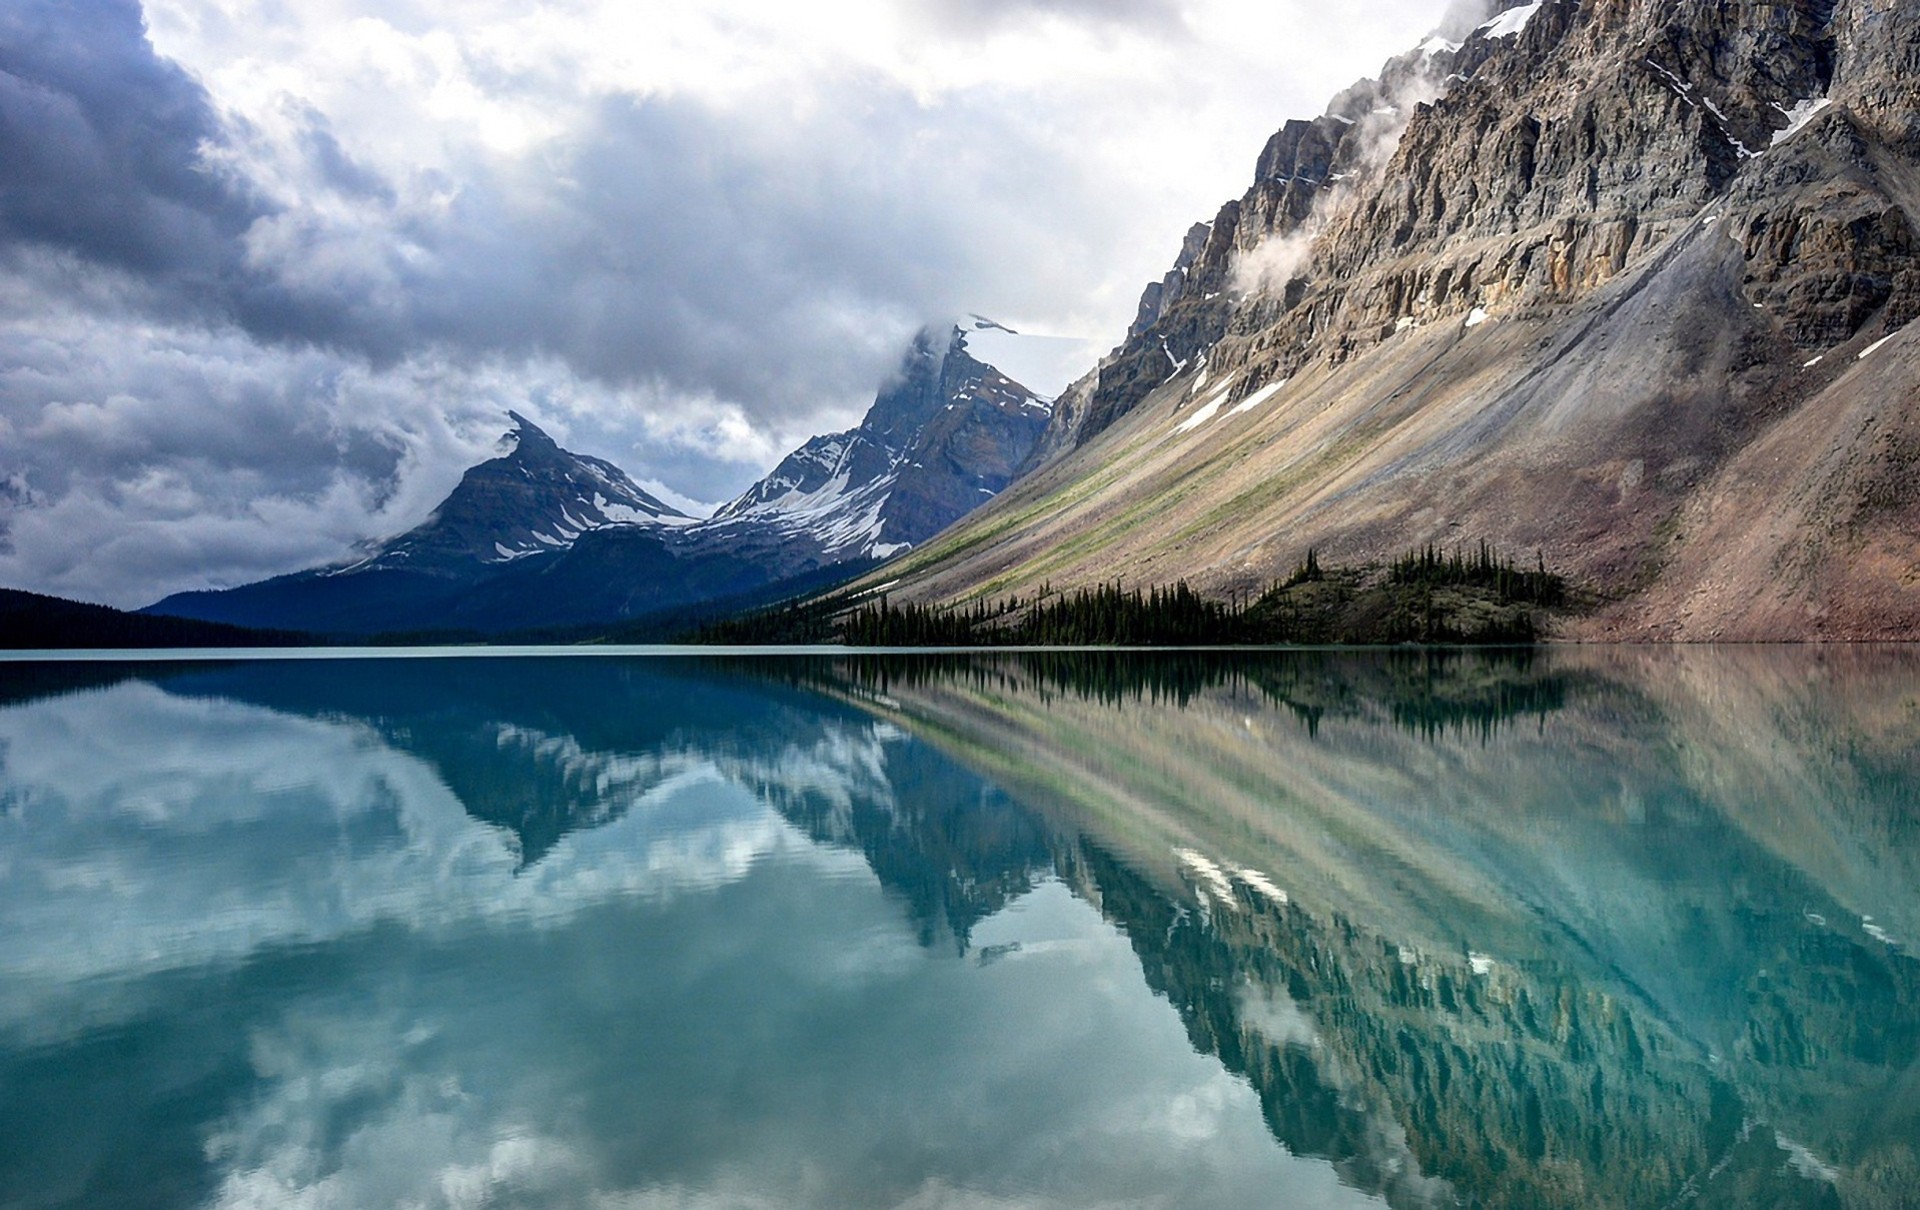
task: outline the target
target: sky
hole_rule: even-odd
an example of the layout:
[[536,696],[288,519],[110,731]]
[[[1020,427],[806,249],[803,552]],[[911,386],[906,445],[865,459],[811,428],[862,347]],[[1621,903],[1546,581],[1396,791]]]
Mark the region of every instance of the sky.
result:
[[301,0],[11,0],[0,8],[0,585],[135,608],[182,589],[229,586],[329,562],[422,521],[468,466],[495,454],[509,407],[529,415],[569,448],[612,460],[661,497],[698,513],[737,494],[805,438],[855,424],[920,325],[978,312],[1026,333],[1078,341],[1080,371],[1121,338],[1145,283],[1166,272],[1188,227],[1246,189],[1265,137],[1419,40],[1442,19],[1444,0],[965,0],[842,0],[825,7],[738,0]]

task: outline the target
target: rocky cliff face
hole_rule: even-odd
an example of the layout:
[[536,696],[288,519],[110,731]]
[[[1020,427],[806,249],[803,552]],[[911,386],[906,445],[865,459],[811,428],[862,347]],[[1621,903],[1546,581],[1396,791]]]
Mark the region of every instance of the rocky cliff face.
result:
[[1920,633],[1920,415],[1920,345],[1908,325],[1920,312],[1919,9],[1887,0],[1539,0],[1422,45],[1309,121],[1287,122],[1259,155],[1253,187],[1183,245],[1173,276],[1149,287],[1129,338],[1061,400],[1028,480],[942,545],[966,556],[945,565],[934,548],[908,562],[906,592],[962,598],[988,576],[1005,589],[1125,576],[1241,588],[1285,573],[1310,545],[1343,558],[1382,559],[1419,544],[1489,541],[1541,552],[1609,603],[1579,633],[1660,637],[1910,637]]

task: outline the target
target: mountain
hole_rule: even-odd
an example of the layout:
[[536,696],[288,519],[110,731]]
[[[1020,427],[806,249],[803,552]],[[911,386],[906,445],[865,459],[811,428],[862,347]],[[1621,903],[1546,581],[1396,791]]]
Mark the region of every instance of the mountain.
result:
[[646,537],[646,552],[661,550],[659,534],[695,521],[644,492],[613,464],[565,451],[531,421],[510,411],[513,427],[503,438],[500,456],[469,469],[448,497],[419,527],[378,544],[352,562],[294,573],[227,590],[177,593],[141,612],[246,626],[277,626],[330,634],[359,634],[444,628],[488,630],[500,599],[511,600],[529,577],[548,570],[586,535],[611,529]]
[[767,557],[779,560],[836,561],[855,556],[884,558],[924,541],[1005,489],[1049,422],[1051,403],[969,354],[967,328],[955,327],[944,340],[923,330],[904,359],[895,382],[884,388],[857,428],[812,439],[781,462],[772,473],[718,511],[698,535],[703,542],[772,544]]
[[496,564],[571,547],[583,533],[613,525],[652,527],[692,524],[694,519],[650,496],[610,462],[562,450],[544,431],[516,412],[507,413],[515,427],[503,440],[507,454],[469,469],[454,490],[421,526],[377,546],[369,556],[332,574],[347,574],[375,570],[424,570],[456,577],[467,575],[474,564]]
[[282,627],[335,635],[447,631],[475,633],[599,626],[652,618],[671,631],[703,615],[832,582],[839,567],[849,576],[924,541],[1006,487],[1050,420],[1050,404],[968,353],[966,331],[956,327],[942,337],[923,330],[858,427],[810,441],[711,519],[695,519],[657,500],[611,463],[564,450],[536,425],[516,412],[499,456],[474,467],[426,521],[348,563],[303,571],[232,589],[175,594],[141,612],[237,625]]
[[1920,286],[1920,8],[1887,0],[1541,0],[1482,12],[1483,23],[1443,31],[1340,96],[1317,118],[1286,123],[1261,150],[1251,188],[1185,236],[1171,272],[1148,288],[1126,340],[1063,394],[1019,481],[990,505],[887,569],[897,599],[951,601],[1100,582],[1167,583],[1182,577],[1211,592],[1265,586],[1316,548],[1322,561],[1381,562],[1426,543],[1536,552],[1600,604],[1564,626],[1573,637],[1687,639],[1916,638],[1920,622]]

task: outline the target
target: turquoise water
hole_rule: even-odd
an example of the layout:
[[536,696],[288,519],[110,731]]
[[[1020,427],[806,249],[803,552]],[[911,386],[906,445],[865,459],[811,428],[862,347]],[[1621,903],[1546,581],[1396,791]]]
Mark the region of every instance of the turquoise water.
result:
[[1897,649],[1599,649],[1519,654],[1413,652],[360,659],[0,664],[0,1207],[756,1207],[1915,1206],[1920,1178],[1920,652]]

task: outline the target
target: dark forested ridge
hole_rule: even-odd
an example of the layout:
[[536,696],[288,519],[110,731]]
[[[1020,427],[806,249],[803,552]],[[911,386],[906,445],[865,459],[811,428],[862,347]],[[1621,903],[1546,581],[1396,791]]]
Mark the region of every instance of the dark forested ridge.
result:
[[263,630],[180,618],[134,614],[109,607],[0,587],[0,649],[88,649],[234,647],[280,647],[310,645],[318,641],[311,636],[291,631]]

